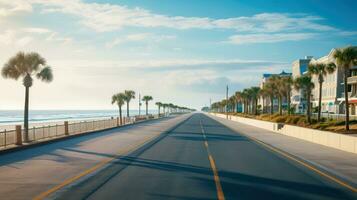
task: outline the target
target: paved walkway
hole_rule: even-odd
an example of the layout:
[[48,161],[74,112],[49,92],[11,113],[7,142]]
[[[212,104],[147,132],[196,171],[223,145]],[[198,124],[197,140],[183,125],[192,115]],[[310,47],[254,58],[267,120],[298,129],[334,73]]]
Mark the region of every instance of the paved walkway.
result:
[[352,153],[347,152],[324,146],[299,139],[283,135],[269,131],[260,128],[221,118],[210,115],[207,115],[236,131],[255,138],[259,140],[298,157],[318,166],[323,169],[327,171],[332,172],[338,176],[339,176],[352,184],[356,187],[357,185],[357,155]]
[[135,145],[139,145],[159,135],[174,126],[179,122],[188,117],[188,115],[168,118],[145,122],[131,126],[123,127],[91,134],[58,142],[11,153],[0,156],[0,199],[4,198],[9,199],[31,199],[39,194],[88,169],[108,159],[108,155],[117,155],[121,152],[124,154],[131,150]]

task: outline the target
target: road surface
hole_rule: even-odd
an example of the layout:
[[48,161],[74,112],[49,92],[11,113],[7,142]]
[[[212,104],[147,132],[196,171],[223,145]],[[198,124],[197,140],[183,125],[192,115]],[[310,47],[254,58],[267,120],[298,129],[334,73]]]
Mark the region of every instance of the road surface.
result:
[[111,164],[97,173],[63,188],[55,193],[51,198],[66,199],[190,199],[196,200],[205,199],[333,199],[356,199],[356,193],[341,185],[338,181],[322,175],[317,171],[254,141],[201,113],[195,113],[185,121],[181,122],[178,126],[169,132],[163,134],[130,154],[116,158]]

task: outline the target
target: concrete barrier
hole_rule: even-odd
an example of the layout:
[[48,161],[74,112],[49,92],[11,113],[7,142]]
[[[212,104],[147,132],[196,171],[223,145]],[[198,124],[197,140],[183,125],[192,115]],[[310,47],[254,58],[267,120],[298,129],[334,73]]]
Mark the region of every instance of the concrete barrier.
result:
[[[241,123],[257,127],[271,131],[277,133],[293,137],[308,141],[322,145],[357,154],[357,137],[325,131],[301,127],[279,123],[270,122],[259,120],[241,117],[235,116],[229,116],[228,119]],[[222,118],[226,118],[226,115],[222,114],[214,113],[209,114]]]

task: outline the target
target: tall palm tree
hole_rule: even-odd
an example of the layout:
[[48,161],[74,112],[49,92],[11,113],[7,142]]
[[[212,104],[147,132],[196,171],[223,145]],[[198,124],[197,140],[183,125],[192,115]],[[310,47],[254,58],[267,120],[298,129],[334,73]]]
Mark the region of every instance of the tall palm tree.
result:
[[275,99],[277,89],[275,84],[273,80],[269,78],[265,84],[264,84],[263,88],[267,94],[268,97],[269,95],[270,103],[270,114],[272,115],[274,112],[274,97]]
[[161,112],[160,111],[162,104],[161,102],[157,102],[155,103],[158,107],[158,115],[159,117]]
[[[242,97],[242,92],[238,91],[236,92],[235,93],[235,100],[237,104],[242,102],[243,98]],[[236,108],[235,112],[238,112],[238,106],[236,106]]]
[[334,72],[336,68],[336,65],[333,63],[329,63],[327,64],[315,62],[311,62],[308,67],[308,73],[315,75],[318,77],[319,89],[318,111],[318,121],[322,120],[321,119],[321,110],[322,92],[322,87],[324,80],[324,76],[325,76]]
[[249,97],[249,91],[248,89],[244,89],[242,93],[243,105],[244,109],[243,107],[243,113],[246,113],[247,115],[248,111]]
[[262,99],[262,113],[265,113],[266,111],[266,106],[265,102],[267,97],[269,97],[268,91],[267,91],[265,87],[264,87],[260,89],[259,94],[259,95]]
[[307,114],[306,112],[307,120],[310,124],[311,122],[311,94],[314,87],[314,83],[312,82],[311,81],[311,76],[309,75],[303,75],[303,76],[296,78],[294,82],[294,86],[296,90],[300,90],[304,91],[304,98],[306,99],[307,103]]
[[116,93],[118,94],[114,94],[112,97],[112,104],[116,103],[119,109],[120,125],[124,124],[122,122],[122,106],[124,105],[126,97],[124,93]]
[[349,75],[349,72],[352,67],[357,64],[357,47],[354,47],[350,46],[345,48],[337,49],[336,50],[333,56],[336,60],[337,65],[344,70],[344,85],[345,105],[345,128],[347,132],[349,129],[349,111],[348,92],[348,88],[347,79]]
[[147,96],[147,95],[143,97],[142,100],[145,101],[146,109],[146,115],[148,115],[148,102],[154,99],[153,98],[152,96]]
[[272,83],[275,87],[276,91],[275,89],[276,96],[278,97],[278,109],[279,115],[282,115],[282,109],[283,97],[285,96],[285,92],[284,81],[282,77],[280,76],[275,75],[270,78],[270,79]]
[[19,52],[13,57],[9,59],[2,69],[2,76],[5,78],[9,78],[17,80],[21,77],[25,88],[25,95],[24,118],[24,131],[25,129],[24,137],[25,135],[24,141],[29,143],[28,126],[29,104],[29,88],[33,85],[33,81],[34,77],[42,81],[46,82],[50,82],[53,80],[53,76],[52,69],[46,65],[46,60],[37,53],[33,52],[29,53]]
[[258,113],[258,108],[257,110],[258,102],[260,88],[258,87],[251,87],[250,89],[250,93],[252,101],[252,111],[256,116]]
[[234,112],[235,111],[236,103],[236,99],[234,95],[228,98],[230,99],[228,99],[229,105],[229,110],[230,112]]
[[124,92],[125,96],[125,100],[127,105],[127,117],[131,116],[129,114],[129,101],[130,103],[131,99],[135,99],[135,92],[131,90],[125,90]]
[[293,81],[291,77],[290,76],[288,77],[283,77],[282,80],[283,78],[284,88],[284,92],[286,93],[287,105],[288,114],[290,115],[291,113],[291,96],[293,84]]

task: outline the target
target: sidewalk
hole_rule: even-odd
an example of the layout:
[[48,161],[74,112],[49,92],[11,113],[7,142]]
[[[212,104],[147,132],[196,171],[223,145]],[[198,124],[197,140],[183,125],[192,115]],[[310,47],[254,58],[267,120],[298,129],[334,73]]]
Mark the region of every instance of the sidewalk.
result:
[[279,134],[256,127],[236,122],[207,114],[210,117],[218,121],[232,129],[236,131],[246,135],[273,146],[308,162],[322,169],[338,176],[344,179],[350,183],[355,186],[357,185],[357,156],[356,154],[343,151],[321,145],[299,139]]

